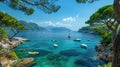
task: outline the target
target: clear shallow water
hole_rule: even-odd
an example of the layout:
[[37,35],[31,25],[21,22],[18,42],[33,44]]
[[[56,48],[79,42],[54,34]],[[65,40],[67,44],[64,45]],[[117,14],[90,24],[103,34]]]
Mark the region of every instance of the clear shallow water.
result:
[[[71,39],[69,39],[67,38],[68,34],[66,31],[66,33],[61,32],[57,33],[49,32],[34,32],[30,31],[28,32],[23,32],[19,33],[19,35],[17,36],[19,36],[30,39],[30,42],[26,42],[15,48],[17,54],[19,58],[22,58],[20,59],[27,57],[34,57],[35,59],[36,64],[33,66],[31,67],[97,67],[98,63],[100,65],[104,63],[104,62],[100,60],[96,60],[96,54],[97,54],[94,48],[97,43],[98,45],[100,38],[99,36],[86,33],[82,33],[72,32],[71,35]],[[37,51],[41,54],[37,55],[28,55],[29,50],[30,51]],[[80,47],[80,44],[84,44],[83,43],[88,45],[87,49],[84,49]],[[80,38],[81,40],[81,42],[74,42],[73,40],[77,38]],[[54,48],[53,45],[54,43],[58,44],[58,48]],[[50,40],[55,40],[58,42],[53,42]],[[87,40],[90,39],[90,41]]]

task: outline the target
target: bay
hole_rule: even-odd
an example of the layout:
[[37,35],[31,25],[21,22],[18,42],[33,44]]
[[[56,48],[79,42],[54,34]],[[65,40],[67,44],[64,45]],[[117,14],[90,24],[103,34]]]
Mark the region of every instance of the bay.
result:
[[[70,35],[71,33],[71,37],[69,40],[68,37],[69,32],[46,32],[30,31],[24,31],[18,34],[18,36],[25,38],[27,38],[31,41],[29,42],[25,42],[20,45],[19,46],[15,48],[15,50],[17,54],[20,59],[28,57],[32,57],[36,59],[35,60],[36,64],[31,67],[97,67],[97,65],[100,65],[104,63],[103,61],[99,60],[96,59],[97,53],[95,50],[95,45],[99,44],[100,38],[98,35],[86,33],[71,32]],[[31,51],[36,51],[40,53],[39,55],[30,55],[27,53]],[[80,47],[81,44],[87,44],[87,48],[85,49]],[[72,41],[77,38],[79,38],[82,40],[79,42]],[[55,47],[54,49],[53,44],[57,44],[58,46],[56,49]],[[56,42],[51,41],[53,40],[56,40]]]

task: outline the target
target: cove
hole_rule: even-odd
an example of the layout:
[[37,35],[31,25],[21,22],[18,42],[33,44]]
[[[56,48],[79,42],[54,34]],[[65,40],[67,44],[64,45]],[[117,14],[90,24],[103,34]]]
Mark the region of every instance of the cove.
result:
[[[97,53],[95,50],[95,45],[99,44],[100,38],[98,35],[88,34],[90,33],[85,33],[71,32],[71,38],[69,39],[67,38],[68,34],[68,32],[45,32],[29,31],[24,31],[20,33],[19,32],[18,36],[29,39],[30,41],[31,42],[27,42],[23,43],[17,47],[16,46],[15,50],[17,54],[20,59],[30,57],[36,58],[35,59],[36,64],[31,67],[97,67],[97,65],[102,65],[104,62],[100,60],[98,60],[96,59]],[[28,52],[31,51],[36,51],[40,53],[37,55],[29,55]],[[80,47],[81,44],[87,44],[87,48],[85,49]],[[82,40],[79,42],[72,41],[77,38],[79,38]],[[58,47],[56,48],[53,47],[53,44],[58,44]],[[56,40],[56,42],[51,41],[53,40]],[[89,42],[88,40],[89,38]]]

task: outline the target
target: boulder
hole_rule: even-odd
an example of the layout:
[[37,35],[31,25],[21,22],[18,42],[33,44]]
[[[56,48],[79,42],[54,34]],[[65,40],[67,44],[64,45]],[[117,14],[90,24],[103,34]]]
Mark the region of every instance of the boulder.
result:
[[29,58],[25,58],[21,60],[20,65],[21,66],[31,65],[35,64],[34,60],[35,59],[31,57]]

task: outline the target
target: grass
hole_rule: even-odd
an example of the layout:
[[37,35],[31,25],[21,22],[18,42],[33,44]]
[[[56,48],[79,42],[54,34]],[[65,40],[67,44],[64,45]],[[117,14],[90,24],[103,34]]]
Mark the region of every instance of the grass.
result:
[[16,54],[14,50],[12,49],[10,49],[9,54],[8,52],[7,57],[13,60],[15,60],[19,61],[19,59]]
[[112,63],[110,62],[107,64],[101,65],[103,66],[98,65],[98,67],[112,67]]

